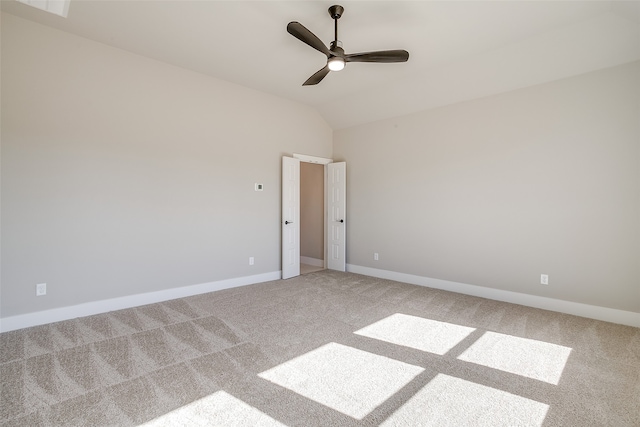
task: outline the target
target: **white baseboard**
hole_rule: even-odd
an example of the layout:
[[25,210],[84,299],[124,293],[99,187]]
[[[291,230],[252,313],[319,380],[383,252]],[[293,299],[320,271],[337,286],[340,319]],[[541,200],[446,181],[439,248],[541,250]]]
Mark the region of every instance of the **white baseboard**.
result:
[[640,313],[626,311],[604,307],[591,305],[508,291],[461,283],[396,272],[355,265],[347,264],[347,271],[359,274],[438,289],[500,301],[585,317],[635,327],[640,327]]
[[[348,264],[347,271],[360,274],[475,296],[559,312],[636,327],[640,327],[640,313],[626,311],[525,294],[449,281]],[[281,279],[281,270],[268,273],[176,288],[160,291],[92,302],[66,307],[8,317],[0,319],[0,333],[43,324],[66,320],[159,302],[263,282]]]
[[159,291],[91,302],[82,304],[3,318],[0,318],[0,332],[5,332],[43,324],[66,320],[149,304],[185,297],[242,286],[281,279],[281,271],[272,272],[194,285],[175,288]]
[[324,260],[310,257],[302,256],[300,256],[300,262],[304,264],[310,265],[318,267],[324,267]]

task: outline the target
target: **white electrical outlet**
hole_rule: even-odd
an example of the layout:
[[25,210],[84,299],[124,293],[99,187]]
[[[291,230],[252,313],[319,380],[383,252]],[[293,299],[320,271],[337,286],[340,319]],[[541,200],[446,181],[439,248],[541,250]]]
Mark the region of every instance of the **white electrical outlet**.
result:
[[254,257],[249,257],[249,265],[254,265]]
[[544,274],[541,274],[540,281],[540,283],[544,285],[548,285],[549,283],[549,279],[548,275]]
[[373,257],[374,259],[374,260],[378,261],[379,259],[379,255],[378,253],[374,253]]
[[47,292],[46,287],[46,283],[36,284],[36,296],[42,296],[46,295]]

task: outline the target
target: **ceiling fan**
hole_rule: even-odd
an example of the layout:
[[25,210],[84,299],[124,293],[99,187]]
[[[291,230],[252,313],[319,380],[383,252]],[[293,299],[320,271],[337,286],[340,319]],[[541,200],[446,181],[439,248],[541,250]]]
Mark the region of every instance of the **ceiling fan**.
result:
[[315,35],[308,29],[298,22],[290,22],[287,26],[287,31],[296,38],[327,56],[327,65],[313,75],[303,83],[303,86],[310,85],[315,85],[322,81],[330,71],[338,71],[342,70],[347,62],[366,62],[387,63],[406,62],[409,57],[409,53],[405,50],[389,50],[350,54],[345,54],[342,46],[342,42],[338,40],[338,20],[342,15],[344,11],[343,7],[339,5],[333,5],[328,10],[329,14],[334,20],[335,36],[329,48]]

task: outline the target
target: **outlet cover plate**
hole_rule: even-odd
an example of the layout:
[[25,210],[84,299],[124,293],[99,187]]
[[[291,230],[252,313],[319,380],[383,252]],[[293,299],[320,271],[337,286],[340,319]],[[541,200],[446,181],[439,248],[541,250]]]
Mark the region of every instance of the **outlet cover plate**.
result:
[[46,295],[47,292],[46,287],[46,283],[36,284],[36,296],[42,296]]

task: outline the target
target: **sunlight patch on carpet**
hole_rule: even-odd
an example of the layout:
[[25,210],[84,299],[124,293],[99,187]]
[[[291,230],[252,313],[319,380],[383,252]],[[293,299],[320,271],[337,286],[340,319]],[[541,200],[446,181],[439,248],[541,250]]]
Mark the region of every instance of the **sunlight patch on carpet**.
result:
[[548,405],[503,391],[443,374],[439,374],[395,412],[381,425],[386,427],[398,426],[479,427],[508,427],[517,426],[538,427],[542,426],[548,410]]
[[528,339],[492,332],[487,332],[457,358],[461,360],[511,373],[557,385],[559,381],[572,348],[567,347],[536,340]]
[[424,370],[423,368],[336,343],[329,343],[257,375],[258,376],[295,392],[307,398],[357,419],[361,419],[398,391]]
[[353,333],[363,336],[440,355],[445,354],[476,329],[450,323],[397,313],[363,328]]
[[247,426],[286,427],[286,425],[279,422],[241,400],[221,390],[166,414],[142,425],[146,427],[175,426],[196,426],[203,427],[223,425],[231,427],[236,426]]

